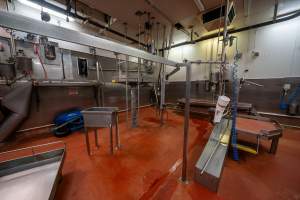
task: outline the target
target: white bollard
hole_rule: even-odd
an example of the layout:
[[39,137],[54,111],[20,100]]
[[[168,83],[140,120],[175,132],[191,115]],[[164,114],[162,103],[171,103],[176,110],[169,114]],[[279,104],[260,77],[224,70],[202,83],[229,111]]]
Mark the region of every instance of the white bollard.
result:
[[226,96],[219,96],[218,99],[216,106],[214,118],[214,123],[219,123],[221,120],[225,109],[230,101],[230,100],[231,99]]

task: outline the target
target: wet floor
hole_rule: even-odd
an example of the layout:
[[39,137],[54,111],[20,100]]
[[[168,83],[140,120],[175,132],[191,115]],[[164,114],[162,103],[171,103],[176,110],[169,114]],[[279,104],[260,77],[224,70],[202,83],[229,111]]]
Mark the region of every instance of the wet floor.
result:
[[56,199],[69,200],[118,199],[122,200],[149,199],[234,199],[300,199],[300,131],[295,129],[285,129],[283,137],[280,141],[278,151],[275,156],[267,153],[270,144],[263,141],[260,154],[255,156],[245,153],[240,154],[241,160],[237,162],[233,161],[228,157],[226,161],[222,179],[218,193],[211,192],[193,181],[194,166],[204,147],[212,127],[208,122],[198,119],[191,119],[189,147],[189,183],[185,184],[180,181],[183,132],[183,117],[168,110],[165,124],[161,126],[153,108],[141,109],[139,128],[133,129],[126,127],[124,115],[120,116],[121,149],[111,156],[109,152],[109,134],[107,129],[100,129],[100,148],[92,147],[93,156],[88,156],[83,133],[78,132],[63,138],[56,138],[49,134],[27,135],[19,136],[4,149],[27,146],[59,140],[63,140],[67,145],[67,152],[63,170],[63,178],[58,188]]

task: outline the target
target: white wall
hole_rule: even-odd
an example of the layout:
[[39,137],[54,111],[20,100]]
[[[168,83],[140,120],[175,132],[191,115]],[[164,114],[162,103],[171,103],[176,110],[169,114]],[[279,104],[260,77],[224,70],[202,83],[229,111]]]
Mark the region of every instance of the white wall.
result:
[[[233,35],[238,36],[238,50],[243,53],[242,58],[239,62],[240,66],[239,70],[240,74],[245,69],[250,69],[246,77],[251,79],[264,78],[272,78],[295,77],[300,77],[300,16],[298,18],[288,21],[268,26],[253,30],[241,32]],[[211,51],[213,51],[213,60],[216,60],[217,50],[217,38],[215,38],[192,45],[181,46],[170,50],[169,59],[180,62],[184,59],[193,60],[199,59],[206,60],[211,60]],[[201,66],[192,66],[192,80],[200,80],[207,79],[209,75],[209,65],[205,65]],[[183,69],[171,77],[169,81],[181,81],[185,80],[185,72]],[[232,62],[235,51],[235,43],[232,47],[228,47],[227,54],[229,61]],[[256,51],[260,53],[259,57],[252,57],[252,51]],[[221,44],[219,47],[219,54],[221,51]],[[168,69],[169,72],[172,69]]]

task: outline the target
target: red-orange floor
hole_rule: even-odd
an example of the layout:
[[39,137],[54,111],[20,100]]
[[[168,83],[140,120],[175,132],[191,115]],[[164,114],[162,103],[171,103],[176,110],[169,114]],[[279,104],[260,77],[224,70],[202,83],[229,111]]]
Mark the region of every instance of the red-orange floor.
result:
[[78,132],[63,138],[56,138],[49,134],[30,134],[19,136],[5,146],[1,146],[1,151],[14,148],[39,144],[62,139],[67,145],[67,154],[63,169],[63,178],[58,188],[56,200],[75,200],[118,199],[122,200],[149,199],[185,199],[189,200],[204,199],[262,199],[300,199],[300,130],[292,129],[285,129],[279,144],[278,152],[275,156],[267,153],[270,144],[264,141],[260,149],[260,154],[256,156],[241,152],[239,162],[235,162],[228,157],[226,161],[218,193],[213,193],[193,181],[193,174],[194,166],[207,140],[211,126],[208,122],[198,119],[191,119],[189,147],[189,184],[180,183],[183,130],[183,117],[168,110],[168,115],[164,126],[160,127],[158,118],[153,108],[147,108],[140,111],[140,128],[132,129],[127,129],[123,114],[120,121],[121,150],[117,151],[113,156],[109,154],[108,137],[108,130],[100,130],[100,149],[93,148],[93,156],[88,156],[83,133]]

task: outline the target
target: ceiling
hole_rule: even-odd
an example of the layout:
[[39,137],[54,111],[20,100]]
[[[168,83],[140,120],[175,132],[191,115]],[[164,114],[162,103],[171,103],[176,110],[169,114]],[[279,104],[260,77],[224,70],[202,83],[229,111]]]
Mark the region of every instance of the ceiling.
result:
[[202,2],[204,6],[205,9],[208,10],[216,7],[224,2],[224,0],[202,0]]
[[[195,18],[200,12],[200,11],[193,0],[147,0],[129,0],[123,1],[125,0],[80,0],[81,2],[86,4],[93,8],[94,8],[111,16],[119,20],[111,27],[120,32],[124,32],[125,29],[123,24],[125,21],[128,25],[128,35],[133,38],[137,39],[136,33],[138,33],[139,21],[139,17],[134,14],[138,11],[149,12],[152,18],[154,16],[154,23],[159,22],[162,30],[163,25],[169,26],[171,23],[186,22],[183,24],[187,27],[196,23]],[[210,9],[217,6],[222,0],[202,0],[204,5],[205,9]],[[144,14],[141,19],[142,25],[147,19],[147,14]],[[153,6],[159,9],[158,12]],[[149,4],[150,1],[152,5]]]
[[[138,11],[149,12],[152,18],[154,16],[154,22],[160,22],[160,34],[162,34],[162,25],[170,26],[170,24],[180,22],[186,29],[192,25],[195,27],[194,29],[200,36],[208,33],[203,27],[201,17],[201,13],[195,2],[196,0],[80,0],[81,2],[86,4],[117,19],[117,21],[111,28],[124,34],[124,22],[128,23],[128,36],[137,39],[139,38],[135,35],[138,33],[139,21],[139,17],[134,14]],[[274,10],[274,0],[233,0],[235,3],[235,7],[237,14],[237,16],[233,24],[233,26],[237,27],[249,25],[272,19]],[[296,4],[300,4],[300,0],[279,0],[279,13],[290,8],[294,9]],[[226,0],[201,0],[206,11],[216,7],[224,2]],[[143,15],[141,19],[141,23],[142,27],[147,18],[147,15]],[[182,33],[180,31],[176,31],[175,36]],[[108,32],[106,36],[110,37]],[[153,7],[159,8],[157,10]]]
[[[127,23],[131,26],[138,26],[139,22],[139,18],[135,14],[136,11],[143,11],[150,12],[151,16],[155,17],[155,21],[157,21],[163,24],[169,24],[168,20],[165,18],[149,5],[146,0],[108,0],[110,1],[104,0],[80,0],[90,6],[119,19],[120,20]],[[162,13],[172,20],[173,22],[177,22],[183,19],[192,15],[196,15],[199,11],[193,0],[149,0],[156,7],[160,9]]]

